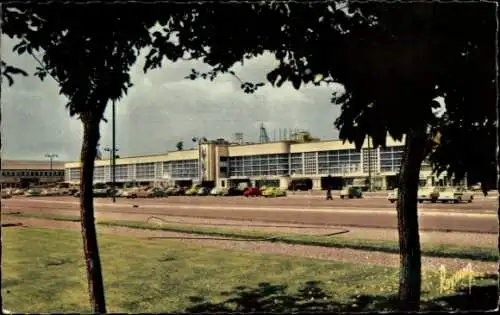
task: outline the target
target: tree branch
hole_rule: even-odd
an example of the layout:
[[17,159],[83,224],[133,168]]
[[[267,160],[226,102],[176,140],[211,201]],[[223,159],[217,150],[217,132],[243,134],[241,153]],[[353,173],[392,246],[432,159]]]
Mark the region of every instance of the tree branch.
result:
[[29,53],[38,63],[49,75],[50,76],[61,86],[61,81],[59,80],[50,73],[47,69],[47,67],[34,53],[30,52]]

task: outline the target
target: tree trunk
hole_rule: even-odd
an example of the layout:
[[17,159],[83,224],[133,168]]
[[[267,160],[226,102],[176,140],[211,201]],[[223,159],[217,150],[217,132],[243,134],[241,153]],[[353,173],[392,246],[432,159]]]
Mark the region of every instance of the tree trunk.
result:
[[[497,190],[499,195],[498,199],[497,214],[497,218],[499,223],[498,238],[497,244],[499,256],[500,256],[500,178],[497,182]],[[497,301],[497,309],[500,309],[500,260],[498,261],[497,274],[499,275],[497,279],[497,292],[499,297]],[[500,164],[500,159],[496,162]],[[497,167],[497,174],[498,172],[498,165]],[[499,150],[497,147],[497,151]],[[499,176],[498,173],[497,176]]]
[[406,311],[418,311],[419,307],[421,290],[421,253],[419,237],[418,215],[417,210],[417,194],[419,183],[419,175],[421,163],[425,155],[426,149],[426,137],[425,128],[417,130],[411,130],[406,136],[405,150],[404,150],[400,172],[399,183],[399,192],[397,209],[400,255],[399,299],[399,309]]
[[82,115],[82,120],[84,127],[84,134],[81,155],[81,162],[80,201],[81,228],[84,252],[87,269],[88,286],[90,303],[94,313],[106,313],[104,289],[98,245],[96,231],[94,216],[93,193],[93,182],[94,164],[97,152],[98,141],[100,137],[99,126],[101,118],[91,115]]
[[[498,199],[497,214],[497,218],[499,223],[498,236],[498,240],[497,245],[499,254],[500,256],[500,145],[500,128],[497,123],[497,137],[496,142],[497,146],[496,150],[497,158],[497,183]],[[500,309],[500,261],[499,259],[497,269],[498,273],[497,284],[497,290],[499,298],[498,297],[497,304],[497,308]],[[497,122],[500,121],[500,111],[497,106]]]

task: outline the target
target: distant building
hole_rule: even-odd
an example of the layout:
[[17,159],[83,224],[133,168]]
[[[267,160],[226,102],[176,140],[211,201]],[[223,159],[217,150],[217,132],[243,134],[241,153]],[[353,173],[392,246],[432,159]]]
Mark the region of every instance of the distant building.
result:
[[[290,140],[262,143],[230,143],[221,139],[204,143],[195,149],[169,152],[162,154],[121,158],[116,160],[116,180],[118,184],[167,182],[183,186],[188,186],[196,182],[208,182],[215,187],[234,187],[243,181],[258,186],[278,186],[285,189],[295,181],[306,180],[311,183],[311,189],[324,189],[327,185],[338,188],[345,184],[366,183],[369,178],[374,189],[383,189],[395,187],[403,150],[403,143],[387,137],[387,148],[370,148],[366,140],[359,152],[354,145],[340,140],[332,140],[322,141],[313,137],[307,132],[295,132]],[[94,183],[105,183],[110,181],[110,160],[95,160]],[[433,175],[428,161],[423,162],[420,174],[421,185],[443,184],[444,173],[438,178]],[[65,182],[77,185],[80,180],[80,162],[65,164]],[[199,147],[203,150],[203,159],[200,163]]]
[[57,161],[52,161],[52,170],[50,161],[38,161],[16,160],[7,160],[1,159],[1,176],[0,183],[3,188],[10,187],[19,187],[24,188],[33,185],[51,184],[52,183],[64,182],[64,168],[65,162]]

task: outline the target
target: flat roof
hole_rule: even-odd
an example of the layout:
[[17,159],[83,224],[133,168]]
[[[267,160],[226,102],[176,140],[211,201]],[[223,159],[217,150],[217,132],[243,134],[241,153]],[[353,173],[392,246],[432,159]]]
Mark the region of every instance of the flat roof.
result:
[[[1,159],[1,167],[3,171],[3,169],[16,170],[20,169],[39,170],[50,170],[50,161],[44,160],[9,160]],[[52,161],[52,170],[64,170],[64,167],[67,162],[63,161]]]
[[[220,148],[226,148],[229,150],[222,156],[247,156],[265,154],[283,154],[305,152],[317,152],[333,150],[343,150],[356,148],[354,144],[340,139],[324,140],[316,140],[307,142],[303,142],[291,140],[273,141],[261,143],[246,143],[242,144],[226,143],[210,143]],[[128,156],[124,156],[117,159],[117,165],[122,165],[146,163],[196,159],[198,148],[191,148],[193,149],[167,151],[166,153],[161,153],[148,155]],[[404,142],[395,140],[388,136],[386,142],[387,147],[404,145]],[[96,160],[95,166],[102,166],[109,165],[109,158],[104,157],[100,160]],[[65,168],[72,168],[79,167],[80,162],[76,161],[66,163]],[[368,148],[368,142],[366,138],[362,148]]]

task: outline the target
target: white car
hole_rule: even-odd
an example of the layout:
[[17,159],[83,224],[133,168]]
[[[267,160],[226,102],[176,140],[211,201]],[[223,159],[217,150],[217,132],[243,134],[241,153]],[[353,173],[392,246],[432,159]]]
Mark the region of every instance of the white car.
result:
[[14,195],[22,195],[24,194],[24,190],[22,189],[16,189],[12,191],[11,194]]
[[440,192],[439,193],[438,201],[443,202],[443,203],[448,202],[459,203],[465,201],[469,203],[471,203],[473,199],[473,192],[469,191],[466,189],[462,187],[448,187],[446,188],[442,188]]
[[224,193],[224,189],[222,188],[218,188],[217,187],[213,188],[210,192],[210,195],[215,196],[220,196]]
[[396,187],[395,189],[389,192],[388,195],[388,200],[392,203],[393,203],[398,200],[398,190]]
[[439,197],[440,193],[438,189],[434,187],[422,187],[418,189],[417,195],[417,199],[419,203],[423,203],[425,201],[429,201],[433,203],[437,202],[437,201]]
[[1,190],[1,198],[3,199],[7,199],[12,197],[12,195],[10,191],[11,190]]

